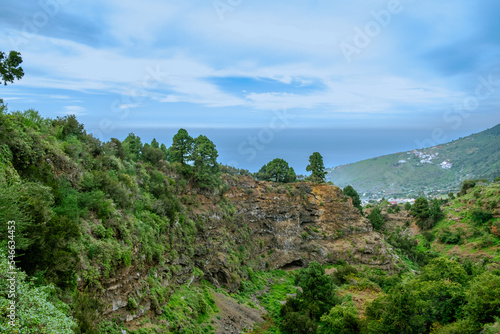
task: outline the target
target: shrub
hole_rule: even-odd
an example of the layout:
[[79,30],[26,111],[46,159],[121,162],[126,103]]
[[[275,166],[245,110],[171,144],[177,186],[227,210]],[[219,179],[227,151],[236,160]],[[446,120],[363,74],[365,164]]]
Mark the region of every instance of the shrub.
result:
[[356,191],[352,186],[348,185],[343,190],[344,195],[349,197],[352,198],[352,202],[353,206],[357,208],[362,212],[361,201],[359,195]]
[[495,237],[490,234],[484,234],[480,239],[477,244],[477,248],[486,248],[494,245],[495,243]]
[[444,218],[444,215],[441,209],[440,204],[440,200],[436,199],[433,199],[430,206],[429,211],[429,216],[432,221],[433,225],[434,224]]
[[466,194],[468,190],[475,187],[476,186],[476,182],[472,180],[465,180],[462,184],[462,186],[460,192],[456,195],[458,196],[462,196]]
[[2,333],[10,334],[17,333],[38,333],[37,329],[43,328],[44,333],[72,333],[76,323],[68,316],[69,308],[58,299],[55,294],[55,289],[53,285],[35,287],[32,283],[28,281],[25,273],[21,271],[17,271],[16,278],[16,315],[15,326],[9,325],[7,316],[10,305],[10,300],[8,296],[10,282],[5,278],[11,276],[11,271],[8,259],[4,251],[0,250],[0,284],[0,329]]
[[321,320],[323,323],[318,332],[324,334],[346,334],[355,333],[359,332],[359,322],[355,305],[350,305],[346,306],[336,305],[331,309],[329,313],[322,316]]
[[405,285],[399,285],[391,290],[389,294],[375,299],[372,303],[367,306],[365,314],[367,318],[367,325],[368,333],[423,333],[425,329],[424,306],[423,301],[419,300],[415,292]]
[[466,295],[468,302],[464,309],[471,319],[482,324],[493,322],[495,317],[500,316],[500,277],[489,272],[485,272],[474,279],[468,291],[466,291]]
[[381,211],[379,207],[374,207],[370,213],[367,217],[370,221],[371,222],[374,229],[378,231],[383,230],[381,229],[385,226],[385,222],[381,214]]
[[317,324],[306,315],[302,313],[296,312],[286,314],[281,322],[281,328],[285,333],[304,334],[313,334],[317,332]]
[[472,222],[477,225],[482,225],[484,224],[493,218],[493,216],[491,212],[484,211],[478,208],[476,208],[470,212],[469,216]]
[[429,217],[430,217],[429,204],[426,198],[422,197],[419,197],[412,206],[410,210],[411,215],[415,217],[417,220],[417,224],[421,230],[427,229],[431,227],[428,221]]
[[303,292],[297,297],[303,301],[302,310],[306,311],[311,318],[317,320],[334,305],[338,302],[338,298],[335,293],[335,286],[331,277],[325,274],[324,270],[318,262],[311,262],[308,267],[300,271],[296,279],[297,285],[301,287]]
[[133,297],[129,296],[128,299],[128,305],[127,305],[130,310],[133,310],[137,308],[138,307],[138,303],[137,302]]
[[462,241],[462,237],[460,232],[459,231],[453,232],[447,228],[442,230],[442,231],[439,235],[438,239],[441,243],[450,244],[458,244]]
[[432,232],[428,231],[424,231],[422,234],[422,235],[425,239],[426,241],[430,243],[431,242],[435,240],[435,236]]
[[468,278],[468,274],[461,264],[457,262],[443,257],[439,257],[430,261],[428,265],[423,268],[422,273],[419,279],[423,281],[428,281],[447,280],[451,282],[455,282],[463,285],[467,283]]
[[353,275],[357,275],[358,272],[357,269],[350,265],[343,265],[345,266],[338,267],[336,272],[333,275],[333,279],[335,283],[336,284],[340,286],[348,282],[348,276]]
[[101,305],[95,297],[89,294],[87,290],[83,292],[76,290],[74,294],[73,293],[74,316],[78,323],[78,327],[75,333],[80,334],[98,334],[94,327],[94,323],[96,322],[98,314],[97,310],[101,309]]

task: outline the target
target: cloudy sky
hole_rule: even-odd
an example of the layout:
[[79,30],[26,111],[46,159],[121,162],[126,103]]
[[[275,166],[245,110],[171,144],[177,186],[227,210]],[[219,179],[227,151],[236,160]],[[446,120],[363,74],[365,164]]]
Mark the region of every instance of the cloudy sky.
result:
[[472,1],[456,0],[386,0],[382,1],[298,0],[277,1],[245,0],[194,0],[182,1],[160,0],[48,0],[30,1],[4,0],[0,14],[0,51],[21,51],[26,75],[22,80],[1,88],[0,94],[11,110],[38,109],[46,118],[75,113],[88,129],[104,140],[119,133],[147,131],[152,129],[195,128],[228,129],[251,128],[277,132],[282,126],[291,129],[424,129],[429,135],[460,130],[465,133],[485,129],[499,123],[500,83],[500,3],[495,0]]

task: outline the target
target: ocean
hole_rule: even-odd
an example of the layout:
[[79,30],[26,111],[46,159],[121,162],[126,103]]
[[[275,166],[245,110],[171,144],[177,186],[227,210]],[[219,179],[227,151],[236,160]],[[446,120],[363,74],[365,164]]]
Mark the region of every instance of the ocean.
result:
[[[319,152],[323,157],[326,168],[355,162],[374,157],[436,145],[470,135],[472,132],[465,130],[449,131],[432,139],[432,130],[400,129],[320,129],[289,128],[280,131],[276,130],[254,128],[234,129],[194,128],[186,128],[192,137],[203,134],[215,143],[219,154],[218,162],[254,172],[258,171],[262,166],[275,158],[281,158],[287,161],[297,174],[309,175],[306,171],[309,156],[314,152]],[[179,129],[119,129],[107,135],[107,141],[112,137],[124,140],[130,131],[140,137],[143,143],[150,142],[153,138],[169,147],[172,143],[172,138]]]

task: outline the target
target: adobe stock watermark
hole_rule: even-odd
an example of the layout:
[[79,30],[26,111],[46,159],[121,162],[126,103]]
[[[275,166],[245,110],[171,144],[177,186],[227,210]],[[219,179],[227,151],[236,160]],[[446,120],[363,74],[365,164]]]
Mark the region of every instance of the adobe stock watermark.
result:
[[[379,36],[383,28],[388,27],[391,23],[394,15],[400,14],[404,9],[404,7],[401,0],[389,0],[385,8],[377,11],[373,10],[370,12],[370,16],[374,19],[369,21],[362,27],[356,26],[353,28],[354,32],[354,36],[351,42],[342,41],[339,46],[345,58],[349,63],[352,62],[354,55],[358,55],[365,49],[369,47],[373,40]],[[414,0],[405,0],[409,2]]]
[[244,0],[214,0],[213,3],[214,8],[220,20],[220,21],[224,21],[226,13],[234,11],[234,10],[242,4]]
[[[460,128],[465,120],[469,118],[475,110],[478,110],[482,103],[491,98],[494,93],[500,88],[500,79],[495,80],[492,73],[487,76],[479,76],[477,80],[477,84],[473,94],[471,94],[466,97],[460,102],[456,104],[450,109],[443,114],[443,119],[445,123],[449,124],[452,130],[456,130]],[[449,139],[444,128],[441,127],[433,129],[430,138],[421,141],[417,139],[415,142],[418,148],[432,147]]]
[[72,0],[39,0],[37,3],[40,9],[29,16],[23,16],[21,20],[22,24],[20,30],[10,34],[7,37],[13,49],[19,49],[19,46],[27,43],[37,35],[39,31],[49,24],[51,18],[55,17],[60,11],[62,6],[68,4]]
[[9,261],[9,269],[7,281],[8,281],[7,294],[8,292],[9,305],[7,308],[8,325],[12,326],[16,326],[15,319],[16,321],[16,267],[15,265],[16,247],[15,237],[16,233],[16,221],[7,221],[8,236],[7,247],[8,253],[7,257]]
[[[269,145],[275,138],[276,134],[282,131],[291,124],[291,120],[298,117],[289,113],[286,108],[281,111],[273,111],[274,115],[270,120],[269,125],[261,129],[254,135],[249,136],[242,142],[238,146],[237,150],[239,155],[245,156],[245,160],[249,162],[253,161],[258,155],[258,152],[264,151],[267,145]],[[238,161],[230,161],[229,164],[237,168],[239,167]]]
[[[143,78],[139,86],[128,89],[127,93],[121,95],[121,97],[112,101],[110,108],[113,113],[117,115],[118,120],[122,121],[128,118],[131,113],[131,109],[140,105],[147,97],[152,95],[152,90],[157,88],[161,83],[166,81],[166,79],[171,74],[162,71],[159,65],[156,65],[156,68],[146,67],[146,74]],[[99,121],[97,129],[92,129],[91,133],[102,141],[103,141],[105,135],[109,134],[116,129],[115,123],[116,119],[114,120],[110,118],[104,118]]]

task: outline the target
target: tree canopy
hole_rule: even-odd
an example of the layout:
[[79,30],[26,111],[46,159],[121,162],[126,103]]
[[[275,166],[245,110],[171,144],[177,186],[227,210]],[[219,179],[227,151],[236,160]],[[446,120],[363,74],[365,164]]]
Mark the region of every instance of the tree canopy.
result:
[[143,147],[143,145],[140,137],[135,135],[134,133],[130,133],[123,142],[123,147],[125,151],[127,158],[132,160],[133,161],[138,161],[139,158]]
[[285,160],[277,158],[262,167],[255,175],[259,180],[279,182],[283,183],[292,182],[296,181],[296,174],[293,168],[289,166]]
[[220,170],[219,165],[217,162],[218,153],[216,149],[216,145],[204,135],[201,135],[195,139],[193,148],[192,159],[194,161],[195,177],[201,188],[207,188],[216,186],[218,182],[218,174]]
[[151,143],[152,144],[145,144],[142,148],[142,159],[147,162],[149,162],[155,165],[159,163],[160,161],[165,159],[166,157],[165,151],[159,148],[159,143],[155,140],[157,139],[153,139]]
[[313,172],[312,173],[309,177],[310,180],[314,182],[325,182],[325,177],[327,173],[325,171],[325,167],[323,162],[323,158],[319,152],[314,152],[309,158],[309,164],[306,168],[306,172],[307,171]]
[[354,188],[350,185],[347,185],[343,190],[344,195],[349,197],[353,199],[352,200],[353,206],[357,208],[361,211],[362,209],[361,205],[361,201],[359,195]]
[[385,221],[381,213],[381,211],[379,207],[377,206],[376,208],[375,206],[367,217],[370,221],[372,224],[373,228],[377,231],[381,231],[381,230],[385,225]]
[[24,75],[24,71],[20,65],[23,61],[21,56],[19,52],[15,51],[10,51],[8,56],[3,52],[0,51],[0,85],[2,82],[5,86],[8,83],[13,83],[14,79],[20,80]]
[[192,155],[194,142],[193,138],[188,134],[187,130],[183,129],[179,129],[177,133],[173,138],[173,143],[170,149],[170,160],[173,162],[179,162],[184,165],[188,162]]
[[427,229],[432,226],[429,226],[429,216],[430,218],[429,204],[427,199],[423,197],[420,197],[415,200],[415,202],[411,207],[410,211],[411,215],[415,217],[417,220],[417,225],[418,225],[420,229]]

